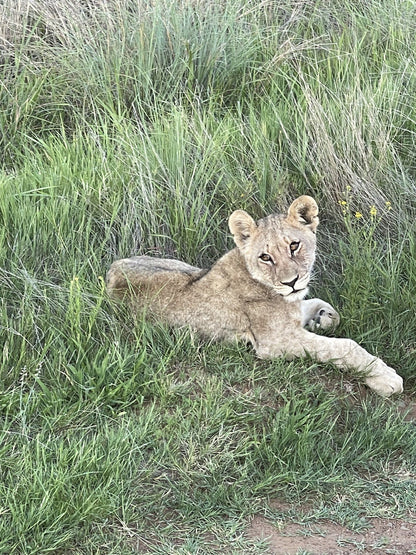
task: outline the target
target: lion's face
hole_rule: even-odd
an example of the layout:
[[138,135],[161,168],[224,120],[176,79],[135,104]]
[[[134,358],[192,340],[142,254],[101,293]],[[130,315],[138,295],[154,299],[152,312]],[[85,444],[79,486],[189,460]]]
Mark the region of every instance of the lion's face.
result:
[[307,288],[315,257],[316,241],[315,232],[319,221],[317,216],[318,212],[317,204],[311,197],[303,196],[295,200],[290,207],[286,216],[280,215],[272,215],[265,218],[256,223],[246,212],[240,210],[236,211],[230,216],[229,225],[237,246],[245,259],[248,271],[254,279],[263,284],[271,287],[288,301],[294,301],[301,300],[307,293]]

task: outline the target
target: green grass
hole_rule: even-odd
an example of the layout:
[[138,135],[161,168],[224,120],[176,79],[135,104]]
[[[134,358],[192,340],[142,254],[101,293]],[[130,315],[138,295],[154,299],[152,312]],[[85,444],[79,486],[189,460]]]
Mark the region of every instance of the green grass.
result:
[[[415,394],[416,311],[415,174],[415,20],[413,3],[377,0],[370,2],[190,2],[83,2],[83,8],[61,0],[57,10],[42,0],[16,3],[10,0],[1,7],[0,102],[0,553],[267,553],[267,542],[250,540],[243,534],[253,513],[277,517],[268,502],[277,498],[293,503],[291,518],[302,518],[296,508],[307,500],[313,508],[308,519],[330,518],[358,530],[370,516],[406,516],[416,497],[416,427],[402,416]],[[405,397],[387,401],[365,393],[358,377],[307,360],[260,362],[246,346],[207,343],[189,332],[151,326],[108,304],[102,280],[113,259],[141,253],[180,258],[205,267],[232,246],[225,224],[230,211],[243,207],[256,217],[284,208],[297,194],[314,194],[321,207],[319,251],[312,291],[338,306],[343,320],[337,335],[351,337],[395,367],[405,379]]]

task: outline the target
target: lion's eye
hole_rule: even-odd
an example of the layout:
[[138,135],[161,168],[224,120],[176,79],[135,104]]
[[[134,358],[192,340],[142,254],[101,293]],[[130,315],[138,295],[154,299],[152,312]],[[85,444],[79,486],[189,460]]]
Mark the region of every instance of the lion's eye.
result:
[[291,254],[293,254],[298,250],[300,243],[299,241],[294,241],[290,243],[290,248]]
[[262,253],[259,258],[264,262],[273,262],[271,256],[269,254],[265,253]]

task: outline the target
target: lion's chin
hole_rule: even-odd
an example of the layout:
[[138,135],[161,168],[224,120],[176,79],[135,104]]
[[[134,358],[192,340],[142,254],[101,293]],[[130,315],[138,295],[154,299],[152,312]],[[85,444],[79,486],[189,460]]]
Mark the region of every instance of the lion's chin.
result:
[[302,300],[307,295],[308,291],[308,287],[305,288],[300,290],[294,291],[289,294],[286,295],[282,295],[283,299],[288,302],[294,302]]

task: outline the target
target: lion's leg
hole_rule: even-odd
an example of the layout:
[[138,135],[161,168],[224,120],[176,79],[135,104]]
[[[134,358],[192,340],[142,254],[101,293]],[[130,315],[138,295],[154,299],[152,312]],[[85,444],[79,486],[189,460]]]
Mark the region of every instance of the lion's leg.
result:
[[260,339],[257,344],[257,352],[260,357],[269,358],[282,355],[290,358],[308,355],[319,362],[330,362],[341,368],[351,369],[363,374],[365,383],[379,395],[386,397],[403,391],[403,380],[393,369],[389,367],[380,359],[370,354],[351,339],[339,338],[331,338],[323,336],[318,336],[305,330],[299,330],[286,341],[281,337],[276,339],[276,343],[272,344],[269,338],[264,344]]
[[328,303],[318,298],[312,298],[314,299],[302,300],[301,303],[301,308],[302,326],[307,327],[310,331],[314,331],[318,329],[326,330],[327,329],[334,329],[339,325],[340,319],[339,315],[335,309]]

